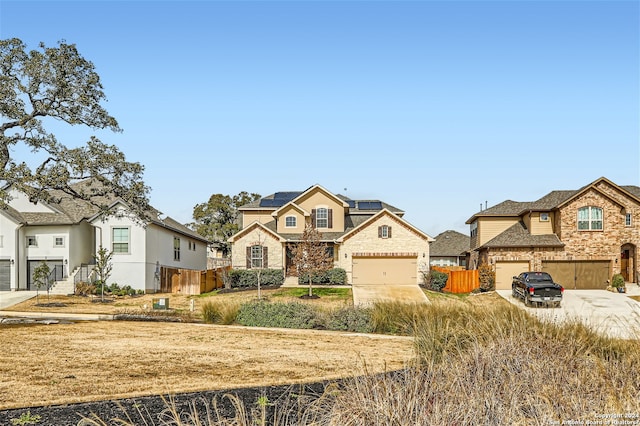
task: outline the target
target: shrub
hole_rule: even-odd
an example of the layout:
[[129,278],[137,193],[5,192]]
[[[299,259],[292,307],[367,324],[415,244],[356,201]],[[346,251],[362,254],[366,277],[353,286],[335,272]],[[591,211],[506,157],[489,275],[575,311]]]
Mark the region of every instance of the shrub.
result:
[[75,295],[80,296],[87,296],[90,294],[95,294],[96,290],[96,289],[95,285],[89,283],[84,281],[81,281],[75,284]]
[[[258,270],[254,269],[234,269],[229,272],[229,277],[232,288],[236,288],[257,287],[258,283]],[[284,272],[280,269],[260,269],[260,282],[261,286],[280,286],[284,281]]]
[[271,303],[263,301],[244,303],[240,306],[237,317],[237,322],[242,325],[246,326],[292,328],[303,329],[319,328],[322,324],[319,313],[310,305],[302,303]]
[[327,328],[331,330],[356,332],[363,333],[370,333],[374,331],[372,320],[372,312],[371,308],[367,308],[345,307],[332,312],[331,311],[327,320]]
[[[345,270],[341,268],[333,268],[323,273],[315,274],[312,277],[312,284],[346,284],[347,280],[347,275]],[[301,274],[298,278],[298,284],[308,284],[309,280],[309,274]]]
[[429,276],[429,288],[435,291],[441,291],[446,285],[449,276],[446,273],[435,270],[431,270]]
[[618,288],[625,287],[625,283],[624,278],[621,274],[614,274],[611,281],[611,286],[615,288]]
[[484,263],[479,265],[478,269],[479,273],[480,291],[491,291],[495,290],[495,272],[489,264]]
[[206,301],[202,307],[202,316],[205,323],[226,325],[233,324],[236,320],[239,310],[239,305],[235,303],[224,303],[220,301]]

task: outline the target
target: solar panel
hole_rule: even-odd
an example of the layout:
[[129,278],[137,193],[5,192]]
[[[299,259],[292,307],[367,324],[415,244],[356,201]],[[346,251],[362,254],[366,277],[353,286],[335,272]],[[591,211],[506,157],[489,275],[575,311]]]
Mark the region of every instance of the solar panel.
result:
[[356,207],[356,203],[355,200],[347,200],[347,202],[350,208],[354,208]]
[[302,193],[298,192],[276,192],[274,195],[274,199],[277,200],[281,200],[285,201],[285,203],[290,201],[294,199],[300,195]]
[[381,210],[382,208],[382,203],[379,201],[359,201],[358,204],[358,208],[361,210]]
[[279,207],[285,204],[282,200],[268,199],[261,199],[260,202],[260,207]]

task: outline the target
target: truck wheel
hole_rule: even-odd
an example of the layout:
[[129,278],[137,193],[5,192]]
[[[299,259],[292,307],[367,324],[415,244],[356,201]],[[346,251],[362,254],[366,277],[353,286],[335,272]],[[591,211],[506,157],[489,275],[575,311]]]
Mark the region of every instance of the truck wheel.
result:
[[517,292],[515,288],[516,287],[512,287],[512,296],[513,298],[517,298],[518,296]]
[[525,306],[529,307],[533,304],[532,303],[526,295],[526,293],[523,297],[524,302]]

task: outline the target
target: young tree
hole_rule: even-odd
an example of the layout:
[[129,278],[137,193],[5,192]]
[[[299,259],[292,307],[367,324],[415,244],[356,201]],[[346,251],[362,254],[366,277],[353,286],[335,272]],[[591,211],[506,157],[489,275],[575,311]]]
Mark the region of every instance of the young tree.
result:
[[[258,299],[262,300],[261,287],[262,270],[268,269],[268,257],[265,245],[266,237],[259,229],[256,234],[257,238],[251,245],[247,247],[246,254],[246,261],[248,268],[249,266],[256,271],[257,286],[258,292]],[[258,253],[255,252],[257,249]]]
[[111,274],[112,268],[113,266],[111,262],[113,254],[114,253],[101,246],[100,247],[95,257],[95,265],[94,270],[97,275],[99,282],[101,286],[101,300],[104,301],[104,289],[107,284],[107,280]]
[[[137,217],[142,218],[147,210],[149,189],[142,181],[143,165],[127,162],[123,153],[116,146],[104,144],[93,135],[85,146],[70,148],[59,142],[54,135],[45,129],[45,120],[63,122],[73,126],[81,125],[94,129],[107,129],[121,133],[116,119],[109,115],[100,103],[106,99],[100,79],[92,63],[79,54],[75,45],[60,41],[56,47],[46,47],[42,42],[37,50],[27,51],[25,45],[19,38],[0,40],[0,207],[10,200],[5,188],[11,186],[27,194],[33,202],[57,200],[50,190],[87,201],[106,212],[111,199],[119,198],[127,203]],[[20,145],[33,154],[29,159],[17,159],[12,157],[15,147]],[[90,178],[94,185],[72,185],[76,182]]]
[[34,270],[32,278],[37,290],[36,297],[36,304],[39,304],[39,291],[41,287],[46,286],[48,298],[49,298],[49,287],[48,283],[51,270],[46,261],[42,261]]
[[293,262],[297,269],[297,274],[308,277],[309,290],[308,296],[313,298],[313,289],[312,285],[313,277],[324,273],[333,267],[333,259],[327,254],[327,244],[322,242],[320,232],[310,224],[307,224],[302,235],[301,241],[297,244],[293,246],[291,250],[293,258]]
[[199,234],[211,241],[219,244],[225,257],[230,254],[230,245],[226,240],[240,230],[238,219],[238,208],[243,205],[260,199],[261,195],[254,193],[248,193],[244,191],[234,196],[219,194],[212,194],[207,203],[202,203],[195,206],[193,210],[193,219],[196,221],[188,225]]

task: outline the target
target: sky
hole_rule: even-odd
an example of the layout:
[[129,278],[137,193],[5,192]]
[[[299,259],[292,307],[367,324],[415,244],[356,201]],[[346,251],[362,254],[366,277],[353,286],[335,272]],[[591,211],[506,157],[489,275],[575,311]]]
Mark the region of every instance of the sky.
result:
[[554,1],[550,0],[454,1],[270,1],[62,1],[0,0],[0,39],[19,37],[30,49],[63,41],[76,44],[80,53],[95,65],[108,100],[103,106],[117,119],[124,132],[97,131],[51,123],[58,140],[70,146],[82,145],[92,135],[121,149],[129,160],[145,165],[144,180],[151,188],[150,203],[157,209],[183,223],[192,222],[193,207],[215,194],[234,195],[244,191],[265,196],[278,191],[300,191],[316,184],[354,199],[378,199],[406,211],[404,219],[432,237],[449,229],[469,234],[467,220],[482,208],[507,200],[534,201],[554,190],[578,189],[604,176],[618,185],[640,185],[640,1]]

